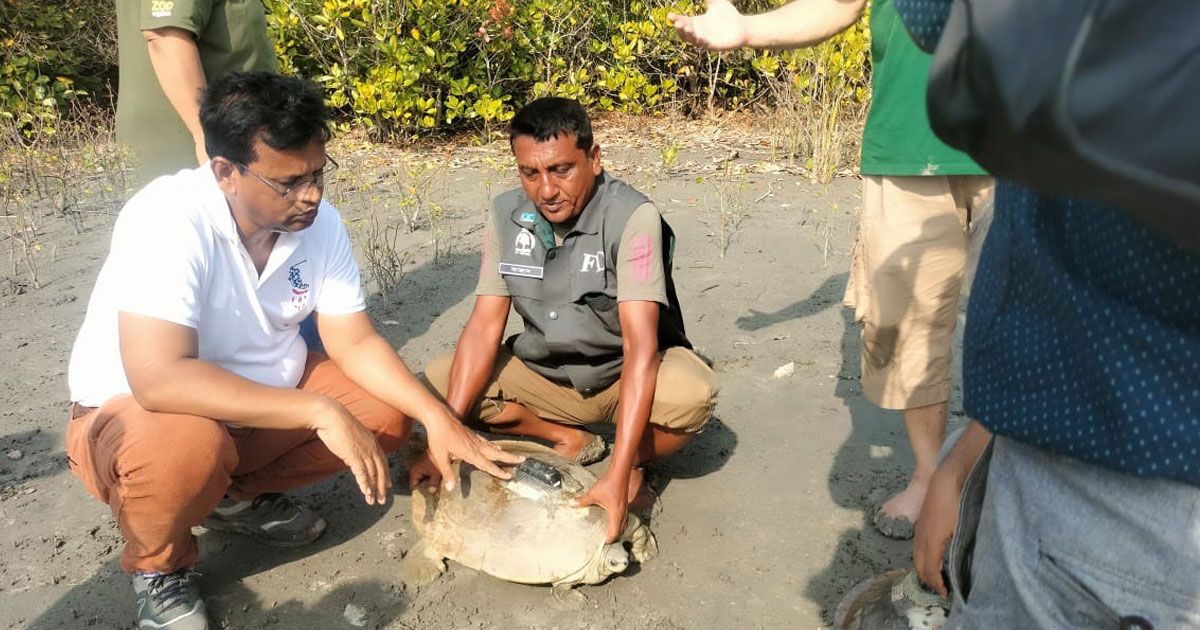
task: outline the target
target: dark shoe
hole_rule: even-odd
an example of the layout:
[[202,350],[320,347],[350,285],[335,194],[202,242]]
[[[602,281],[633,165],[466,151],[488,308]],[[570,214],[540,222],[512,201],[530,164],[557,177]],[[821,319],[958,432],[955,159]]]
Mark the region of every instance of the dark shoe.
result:
[[248,535],[272,545],[286,547],[301,546],[312,542],[321,536],[326,527],[326,521],[314,511],[296,503],[284,495],[271,493],[262,495],[250,501],[236,501],[227,498],[203,521],[202,526],[211,530],[234,532]]
[[137,598],[137,622],[139,630],[154,630],[168,628],[172,630],[205,630],[209,628],[205,607],[195,580],[198,574],[188,568],[173,573],[163,574],[134,573],[132,581]]

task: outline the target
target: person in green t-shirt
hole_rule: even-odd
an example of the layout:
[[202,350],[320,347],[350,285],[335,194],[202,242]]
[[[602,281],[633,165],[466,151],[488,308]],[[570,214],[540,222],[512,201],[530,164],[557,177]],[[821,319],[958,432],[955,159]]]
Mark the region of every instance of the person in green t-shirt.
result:
[[261,0],[117,0],[119,75],[116,127],[117,139],[132,148],[138,187],[155,177],[202,164],[208,160],[198,116],[198,95],[207,83],[237,71],[279,71],[273,45],[267,34],[265,10]]
[[[910,538],[944,437],[951,389],[951,349],[973,218],[990,209],[993,181],[969,157],[946,146],[931,131],[926,112],[925,89],[931,58],[916,47],[901,24],[891,0],[874,0],[871,11],[872,100],[862,142],[861,167],[864,202],[845,301],[862,325],[862,380],[865,397],[883,408],[901,410],[915,458],[915,468],[906,489],[879,505],[872,522],[883,534],[898,538]],[[706,13],[698,16],[669,15],[682,39],[712,50],[733,50],[745,47],[782,49],[814,46],[853,25],[865,10],[866,0],[795,0],[761,15],[743,15],[727,0],[709,0]]]

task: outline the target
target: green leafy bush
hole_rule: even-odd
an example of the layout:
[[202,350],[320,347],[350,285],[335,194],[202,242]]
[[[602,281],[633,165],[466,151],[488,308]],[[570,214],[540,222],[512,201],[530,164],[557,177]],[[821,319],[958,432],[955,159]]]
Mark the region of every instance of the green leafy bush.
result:
[[[313,78],[326,87],[329,101],[347,125],[365,127],[380,139],[408,139],[436,134],[495,129],[503,125],[520,105],[534,97],[551,94],[575,97],[592,109],[640,114],[697,113],[713,108],[742,109],[782,105],[828,121],[859,114],[868,97],[868,39],[865,19],[836,39],[807,51],[707,53],[679,41],[665,15],[670,11],[693,13],[703,9],[697,0],[264,0],[283,71]],[[113,3],[90,0],[0,0],[0,113],[38,137],[53,132],[57,120],[85,95],[107,108],[115,85],[117,56]],[[756,0],[738,3],[744,12],[759,12],[778,2]]]
[[116,59],[115,15],[111,3],[91,0],[59,0],[52,2],[29,0],[0,0],[0,114],[30,134],[39,135],[52,134],[59,114],[68,109],[75,98],[84,95],[105,95],[107,82],[115,77]]
[[[313,77],[327,88],[331,105],[381,138],[411,138],[438,132],[491,128],[509,119],[520,104],[534,97],[551,94],[574,97],[594,109],[640,114],[673,111],[692,113],[714,107],[737,108],[773,102],[771,86],[786,80],[805,102],[822,102],[834,96],[862,104],[867,98],[868,41],[865,19],[840,37],[807,52],[709,54],[680,42],[666,16],[669,11],[696,12],[696,4],[688,1],[524,0],[265,0],[283,70]],[[766,9],[766,2],[742,7],[750,12]]]
[[801,158],[811,177],[825,183],[843,169],[857,164],[859,141],[869,99],[869,60],[870,38],[867,28],[870,14],[864,14],[857,25],[837,37],[812,48],[785,52],[776,56],[762,55],[751,61],[766,75],[766,83],[771,92],[770,128],[773,146],[790,158]]

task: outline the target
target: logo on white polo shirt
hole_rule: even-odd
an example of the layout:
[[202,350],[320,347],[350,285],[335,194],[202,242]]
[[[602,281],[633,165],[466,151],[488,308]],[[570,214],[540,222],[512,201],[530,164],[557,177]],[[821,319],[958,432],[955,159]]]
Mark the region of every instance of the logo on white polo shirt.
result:
[[300,267],[308,261],[305,259],[289,267],[288,277],[292,290],[291,303],[298,309],[303,309],[307,302],[310,289],[310,285],[304,281]]

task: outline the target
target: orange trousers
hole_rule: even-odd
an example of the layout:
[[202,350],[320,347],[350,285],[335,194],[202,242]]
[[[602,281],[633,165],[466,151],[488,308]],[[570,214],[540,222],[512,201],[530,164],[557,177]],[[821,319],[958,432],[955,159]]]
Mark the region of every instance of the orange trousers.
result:
[[[196,539],[191,533],[225,496],[246,500],[264,493],[281,492],[315,482],[347,468],[345,464],[328,450],[311,429],[273,430],[231,427],[207,417],[146,411],[130,394],[111,399],[98,408],[74,406],[67,433],[67,451],[72,473],[83,482],[88,492],[110,506],[126,542],[120,564],[126,572],[172,572],[196,563],[198,553]],[[334,398],[375,435],[384,451],[392,452],[405,443],[412,426],[409,418],[356,386],[329,358],[311,352],[298,389]]]

